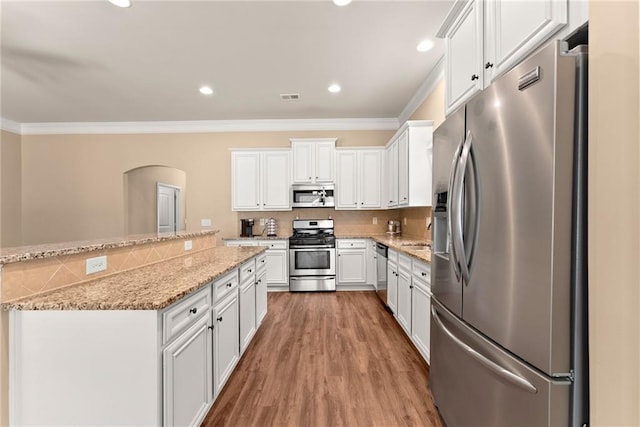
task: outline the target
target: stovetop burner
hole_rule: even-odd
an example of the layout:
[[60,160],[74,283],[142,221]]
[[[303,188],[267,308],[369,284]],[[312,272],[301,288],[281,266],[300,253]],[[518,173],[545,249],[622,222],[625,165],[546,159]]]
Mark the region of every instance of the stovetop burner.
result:
[[335,247],[335,239],[333,227],[333,220],[293,220],[293,234],[289,240],[290,247],[301,246],[312,246]]

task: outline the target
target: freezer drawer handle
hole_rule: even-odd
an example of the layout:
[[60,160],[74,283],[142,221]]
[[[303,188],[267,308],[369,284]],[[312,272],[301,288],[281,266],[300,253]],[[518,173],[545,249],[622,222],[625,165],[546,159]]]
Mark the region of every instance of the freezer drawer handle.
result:
[[457,337],[449,330],[445,327],[437,313],[435,306],[431,306],[432,315],[438,327],[442,330],[458,345],[468,354],[471,356],[484,366],[506,380],[532,394],[536,394],[537,390],[530,382],[499,365],[484,356],[465,343]]

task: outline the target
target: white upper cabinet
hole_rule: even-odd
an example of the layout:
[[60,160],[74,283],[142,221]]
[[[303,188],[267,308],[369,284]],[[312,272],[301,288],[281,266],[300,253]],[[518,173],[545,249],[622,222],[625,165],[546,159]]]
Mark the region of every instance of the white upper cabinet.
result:
[[385,162],[387,174],[385,180],[388,186],[386,207],[392,208],[399,207],[424,207],[432,205],[431,195],[432,183],[433,122],[425,120],[419,121],[408,121],[401,127],[388,144],[385,153]]
[[381,191],[382,177],[382,161],[383,149],[354,149],[352,150],[338,150],[336,156],[336,209],[378,209],[382,207],[382,195]]
[[467,3],[444,36],[445,40],[445,71],[446,89],[445,93],[446,111],[448,113],[454,110],[472,96],[483,88],[483,75],[482,71],[483,51],[483,3],[478,0],[473,0]]
[[291,174],[291,152],[287,150],[275,150],[241,151],[232,151],[232,211],[255,211],[266,210],[270,211],[283,210],[291,210],[290,194]]
[[334,182],[335,142],[336,138],[302,138],[300,139],[291,139],[293,155],[293,183],[330,183]]
[[562,37],[567,35],[585,22],[588,16],[588,2],[581,0],[532,0],[524,1],[502,0],[457,0],[438,33],[438,37],[445,38],[445,72],[446,88],[445,101],[447,114],[451,113],[468,100],[472,95],[486,87],[496,78],[511,68],[544,43],[553,37]]

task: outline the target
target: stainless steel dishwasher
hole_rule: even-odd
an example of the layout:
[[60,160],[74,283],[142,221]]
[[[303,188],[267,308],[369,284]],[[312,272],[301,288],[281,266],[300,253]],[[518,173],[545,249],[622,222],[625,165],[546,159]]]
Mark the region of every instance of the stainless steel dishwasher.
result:
[[386,307],[387,303],[387,267],[388,251],[388,247],[382,244],[378,243],[376,245],[376,254],[377,262],[376,260],[377,276],[376,291],[378,296]]

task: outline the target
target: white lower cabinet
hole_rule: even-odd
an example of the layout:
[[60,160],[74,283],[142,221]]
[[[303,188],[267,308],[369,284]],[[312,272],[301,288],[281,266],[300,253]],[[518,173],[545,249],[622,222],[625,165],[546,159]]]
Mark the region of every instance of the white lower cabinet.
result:
[[255,288],[256,300],[255,308],[256,316],[256,329],[261,325],[267,313],[268,308],[267,301],[268,297],[267,292],[267,269],[263,268],[264,269],[258,269],[256,276]]
[[430,288],[427,282],[424,282],[413,277],[412,300],[412,323],[411,338],[414,344],[428,364],[430,360],[430,323],[431,295]]
[[[400,254],[399,266],[397,274],[397,303],[396,316],[400,324],[407,334],[411,336],[411,332],[412,318],[411,320],[412,309],[411,305],[412,301],[412,289],[411,272],[402,263],[404,256]],[[406,260],[410,263],[410,260]]]
[[390,249],[388,251],[387,276],[387,305],[394,315],[398,314],[397,313],[398,291],[398,269],[397,264],[398,256],[397,252]]
[[213,359],[211,341],[211,320],[210,313],[206,312],[197,322],[163,350],[163,378],[164,410],[163,424],[167,426],[183,426],[198,425],[205,417],[213,398]]
[[367,256],[366,239],[337,239],[337,260],[336,264],[337,284],[337,290],[351,290],[364,289],[368,288],[367,281]]
[[375,288],[377,287],[377,261],[376,242],[372,240],[367,240],[366,244],[367,246],[367,251],[366,255],[367,259],[367,284]]
[[256,284],[255,276],[248,279],[240,286],[239,297],[240,321],[240,354],[243,354],[256,332]]
[[266,257],[265,262],[267,270],[266,279],[267,288],[271,290],[288,290],[289,286],[289,266],[288,241],[284,239],[280,240],[271,239],[265,240],[234,239],[232,240],[225,240],[225,246],[265,246],[269,248],[266,253]]
[[216,305],[214,309],[214,373],[215,395],[217,396],[220,392],[233,371],[239,359],[239,324],[238,301],[238,295],[234,292],[221,302]]

